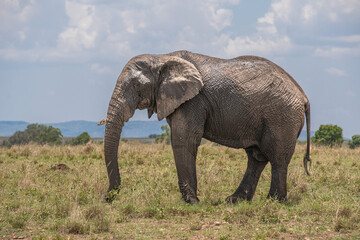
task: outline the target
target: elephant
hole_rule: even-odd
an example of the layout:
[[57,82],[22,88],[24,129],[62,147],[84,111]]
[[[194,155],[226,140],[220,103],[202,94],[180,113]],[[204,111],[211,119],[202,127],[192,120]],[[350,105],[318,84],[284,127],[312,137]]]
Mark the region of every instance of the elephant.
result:
[[156,112],[158,120],[166,119],[171,129],[171,143],[177,171],[179,188],[184,201],[191,204],[198,203],[197,190],[196,161],[197,151],[202,138],[228,147],[245,149],[248,159],[247,168],[242,180],[234,193],[226,198],[226,202],[231,203],[252,199],[261,174],[269,161],[271,166],[271,184],[268,196],[286,202],[287,192],[287,176],[288,166],[294,152],[297,140],[306,119],[307,131],[307,140],[306,151],[303,162],[306,174],[309,174],[307,163],[311,163],[310,154],[310,102],[301,87],[285,70],[267,59],[255,56],[242,56],[231,59],[222,59],[185,51],[178,51],[165,54],[146,54],[133,57],[124,67],[118,78],[108,106],[107,117],[101,122],[106,124],[105,128],[104,147],[105,159],[109,182],[108,191],[118,191],[121,183],[118,165],[118,153],[119,141],[123,125],[132,117],[136,109],[147,109],[149,118]]

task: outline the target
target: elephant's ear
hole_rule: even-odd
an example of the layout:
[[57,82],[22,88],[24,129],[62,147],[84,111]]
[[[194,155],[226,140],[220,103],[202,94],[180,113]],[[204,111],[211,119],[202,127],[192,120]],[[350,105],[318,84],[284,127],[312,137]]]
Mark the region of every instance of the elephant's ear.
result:
[[169,115],[175,111],[181,104],[197,95],[203,86],[203,82],[200,74],[196,67],[191,63],[185,60],[178,57],[169,57],[167,56],[163,65],[160,70],[159,76],[159,80],[160,84],[158,89],[156,98],[157,108],[157,115],[159,120],[161,120]]

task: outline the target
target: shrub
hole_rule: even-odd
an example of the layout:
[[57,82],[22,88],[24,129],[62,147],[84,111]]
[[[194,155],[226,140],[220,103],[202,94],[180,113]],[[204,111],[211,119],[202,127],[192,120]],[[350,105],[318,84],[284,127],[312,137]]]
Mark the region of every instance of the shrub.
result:
[[353,134],[352,139],[349,143],[349,145],[351,149],[355,149],[356,147],[360,147],[360,135],[354,135]]
[[155,138],[159,136],[160,135],[155,134],[151,134],[147,137],[150,138]]
[[27,144],[31,142],[35,142],[41,144],[59,145],[61,142],[63,136],[60,130],[60,129],[49,126],[37,124],[29,124],[25,130],[23,131],[18,131],[13,134],[7,141],[3,142],[3,145],[9,147],[13,145],[22,145]]
[[37,138],[38,138],[38,142],[41,144],[46,144],[46,143],[59,145],[60,143],[61,145],[62,134],[59,128],[55,128],[51,126],[44,126],[42,130],[39,134]]
[[71,145],[83,145],[89,142],[91,139],[90,135],[86,132],[83,132],[71,141]]
[[327,145],[331,147],[335,145],[340,145],[342,144],[344,140],[342,136],[342,128],[336,125],[320,125],[319,129],[315,132],[315,135],[311,138],[314,143],[322,144],[323,145]]
[[170,125],[164,125],[160,127],[162,128],[161,129],[165,132],[160,135],[159,135],[155,138],[155,142],[157,143],[161,143],[165,141],[167,143],[165,144],[170,144],[171,140],[171,130],[169,126]]

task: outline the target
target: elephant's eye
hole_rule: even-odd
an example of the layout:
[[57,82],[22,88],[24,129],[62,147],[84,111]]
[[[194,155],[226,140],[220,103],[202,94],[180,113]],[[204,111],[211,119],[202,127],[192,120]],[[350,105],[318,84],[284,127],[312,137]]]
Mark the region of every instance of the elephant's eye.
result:
[[135,81],[134,85],[135,89],[139,89],[140,87],[140,83],[136,81]]

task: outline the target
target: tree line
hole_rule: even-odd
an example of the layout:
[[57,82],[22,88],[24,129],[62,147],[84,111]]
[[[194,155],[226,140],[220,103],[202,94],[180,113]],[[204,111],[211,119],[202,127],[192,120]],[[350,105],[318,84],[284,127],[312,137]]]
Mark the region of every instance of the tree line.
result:
[[[49,126],[38,124],[29,124],[24,131],[18,131],[13,134],[10,138],[2,143],[1,146],[11,147],[13,145],[22,145],[27,144],[33,142],[42,145],[46,144],[53,145],[59,145],[63,143],[62,139],[63,137],[60,129]],[[344,141],[342,134],[342,128],[336,125],[327,124],[329,125],[320,125],[319,129],[315,133],[311,140],[314,144],[320,145],[324,145],[332,147],[337,146],[341,146]],[[160,135],[153,134],[149,135],[149,138],[155,138],[155,143],[162,143],[171,144],[171,130],[168,125],[164,125],[160,127],[164,132]],[[90,135],[86,132],[81,133],[81,134],[69,141],[65,142],[65,144],[74,145],[80,145],[88,143],[91,139]],[[353,149],[360,146],[360,135],[357,134],[352,136],[352,139],[348,143],[350,148]]]
[[[317,145],[323,145],[331,147],[337,146],[341,146],[344,141],[342,133],[342,128],[336,125],[327,124],[329,125],[320,125],[319,129],[315,132],[315,136],[311,137],[311,142]],[[155,138],[155,143],[161,143],[165,142],[166,144],[170,144],[171,135],[171,131],[169,125],[164,125],[160,128],[165,132],[160,135],[152,134],[149,135],[149,138]],[[360,146],[360,135],[357,134],[352,136],[352,140],[348,142],[350,148],[353,149]]]

